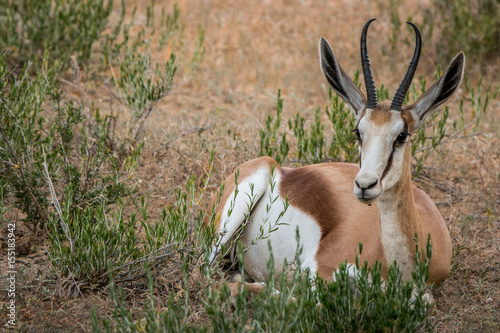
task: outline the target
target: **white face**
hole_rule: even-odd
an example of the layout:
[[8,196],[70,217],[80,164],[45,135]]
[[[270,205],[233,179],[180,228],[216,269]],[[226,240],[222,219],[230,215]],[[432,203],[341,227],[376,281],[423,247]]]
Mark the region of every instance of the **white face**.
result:
[[360,163],[360,170],[355,179],[353,194],[361,201],[367,203],[371,203],[386,190],[391,188],[398,182],[402,175],[404,155],[405,148],[409,139],[408,127],[401,116],[401,112],[397,111],[375,111],[367,109],[364,116],[359,121],[356,134],[358,135],[361,156]]

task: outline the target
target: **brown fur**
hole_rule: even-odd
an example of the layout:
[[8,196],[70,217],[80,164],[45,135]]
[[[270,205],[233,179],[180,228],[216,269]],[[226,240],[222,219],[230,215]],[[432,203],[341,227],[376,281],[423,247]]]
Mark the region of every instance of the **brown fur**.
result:
[[[398,220],[400,223],[401,230],[405,237],[408,249],[413,261],[415,257],[415,244],[414,240],[415,234],[419,235],[423,233],[420,227],[417,223],[416,214],[414,207],[414,197],[412,188],[414,187],[411,182],[410,161],[411,160],[408,155],[411,151],[411,146],[407,145],[405,148],[405,155],[403,167],[403,172],[400,180],[395,186],[393,190],[394,192],[394,196],[398,201]],[[418,237],[420,242],[420,237]]]
[[377,108],[373,110],[370,117],[370,121],[372,121],[375,125],[380,126],[390,121],[391,120],[390,105],[387,101],[383,101],[379,103]]
[[407,110],[403,110],[402,112],[401,110],[401,116],[403,120],[408,127],[409,134],[410,133],[412,133],[415,129],[415,120],[411,112]]

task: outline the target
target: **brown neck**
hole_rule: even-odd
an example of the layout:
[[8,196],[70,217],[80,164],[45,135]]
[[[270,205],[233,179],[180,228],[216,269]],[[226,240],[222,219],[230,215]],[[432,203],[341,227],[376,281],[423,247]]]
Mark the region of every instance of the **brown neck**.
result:
[[[426,239],[423,235],[419,216],[415,207],[414,196],[412,188],[410,163],[411,159],[411,147],[408,143],[405,152],[402,174],[398,183],[393,187],[385,191],[378,200],[378,204],[381,222],[382,232],[382,240],[386,253],[388,264],[392,264],[395,259],[403,273],[403,279],[409,278],[414,266],[415,254],[415,234],[417,234],[420,249],[420,244],[425,244]],[[425,238],[423,243],[421,238]]]
[[403,168],[403,173],[400,180],[394,188],[394,196],[398,199],[397,214],[397,219],[399,224],[406,239],[408,250],[410,253],[413,260],[415,259],[415,234],[417,237],[420,250],[422,248],[421,244],[425,244],[427,237],[423,232],[419,215],[415,206],[415,201],[412,186],[412,179],[410,162],[411,160],[411,146],[409,142],[405,150],[405,160]]

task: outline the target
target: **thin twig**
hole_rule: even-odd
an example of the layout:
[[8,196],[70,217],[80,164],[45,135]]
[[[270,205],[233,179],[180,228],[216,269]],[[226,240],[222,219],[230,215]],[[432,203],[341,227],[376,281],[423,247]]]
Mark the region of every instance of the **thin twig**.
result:
[[46,159],[46,155],[42,145],[42,149],[44,160],[43,165],[46,179],[48,184],[54,206],[59,216],[61,225],[65,234],[67,240],[69,240],[71,253],[75,252],[74,251],[73,241],[71,237],[68,224],[64,220],[62,211],[51,179],[49,173]]

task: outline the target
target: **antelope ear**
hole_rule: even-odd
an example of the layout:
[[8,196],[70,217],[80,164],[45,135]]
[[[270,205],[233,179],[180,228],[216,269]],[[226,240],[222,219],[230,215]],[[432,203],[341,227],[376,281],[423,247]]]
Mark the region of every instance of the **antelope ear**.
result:
[[453,94],[459,86],[462,80],[464,74],[465,58],[463,52],[460,52],[451,62],[446,70],[439,80],[430,87],[417,101],[417,102],[408,108],[412,113],[415,120],[415,129],[417,129],[423,122],[428,115],[435,109],[447,101]]
[[357,119],[365,108],[367,104],[366,98],[349,76],[342,70],[330,45],[327,40],[321,37],[319,45],[320,66],[328,82],[333,89],[350,107]]

